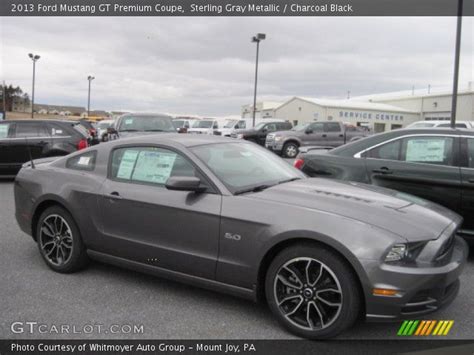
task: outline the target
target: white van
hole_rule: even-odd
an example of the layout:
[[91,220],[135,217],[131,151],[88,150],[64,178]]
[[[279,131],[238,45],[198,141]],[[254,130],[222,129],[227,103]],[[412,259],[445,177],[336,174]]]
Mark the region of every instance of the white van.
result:
[[[233,131],[239,129],[248,129],[252,128],[253,120],[252,118],[238,118],[234,119],[227,119],[224,123],[223,127],[217,130],[217,134],[220,135],[230,137]],[[269,121],[274,122],[283,122],[286,120],[269,118],[265,119],[259,118],[255,118],[255,126],[261,122]]]
[[[425,121],[417,121],[407,126],[406,128],[447,128],[451,127],[450,121],[448,120],[429,120]],[[469,121],[456,121],[455,126],[457,128],[462,128],[473,129],[474,127],[474,126],[473,122]]]
[[194,122],[191,127],[187,131],[188,133],[199,134],[206,134],[213,135],[215,130],[218,130],[221,126],[222,128],[223,123],[220,123],[218,120],[214,119],[202,119]]

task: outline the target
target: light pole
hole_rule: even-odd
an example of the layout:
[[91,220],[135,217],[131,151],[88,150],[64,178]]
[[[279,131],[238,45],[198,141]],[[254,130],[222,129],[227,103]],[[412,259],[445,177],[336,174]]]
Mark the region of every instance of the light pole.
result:
[[87,77],[88,81],[88,98],[87,113],[88,118],[90,114],[90,103],[91,85],[91,81],[95,79],[96,78],[90,75]]
[[255,126],[256,106],[257,86],[258,70],[259,50],[259,44],[261,40],[265,40],[266,36],[266,35],[262,33],[258,33],[257,35],[252,38],[252,42],[256,42],[256,55],[255,76],[254,91],[253,112],[253,119],[252,124],[253,128]]
[[452,103],[451,114],[451,118],[450,122],[451,124],[451,128],[455,128],[457,109],[458,82],[459,74],[459,63],[460,59],[461,39],[462,20],[463,10],[463,0],[458,0],[458,9],[457,24],[456,33],[455,56],[454,65],[453,82]]
[[33,61],[33,69],[32,88],[32,93],[31,106],[32,104],[31,113],[31,118],[34,118],[34,103],[35,85],[35,67],[36,61],[40,59],[40,57],[39,55],[35,55],[31,53],[28,54],[29,58]]

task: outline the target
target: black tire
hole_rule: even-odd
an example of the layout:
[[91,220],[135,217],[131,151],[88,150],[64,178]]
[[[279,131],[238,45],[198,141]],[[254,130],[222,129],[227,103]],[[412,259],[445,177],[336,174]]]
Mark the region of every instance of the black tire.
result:
[[285,143],[282,150],[282,155],[287,158],[296,158],[297,155],[299,151],[299,145],[293,142],[287,142],[289,143]]
[[83,242],[78,228],[70,213],[60,206],[53,206],[46,209],[41,215],[36,226],[36,238],[40,253],[47,265],[53,270],[60,273],[71,273],[79,270],[85,267],[89,260],[87,255],[85,246]]
[[[307,243],[301,243],[283,250],[273,259],[266,274],[265,285],[266,298],[271,310],[281,324],[291,332],[301,337],[311,339],[324,339],[333,337],[352,326],[358,318],[362,305],[362,297],[356,276],[344,259],[328,248],[317,244]],[[304,272],[312,277],[311,281],[316,281],[307,283],[308,287],[303,284],[300,291],[292,285],[299,285],[292,281],[300,278],[292,278],[295,274],[287,271],[287,267],[294,272],[298,272],[303,268]],[[333,306],[321,302],[321,297]],[[305,265],[311,264],[308,274]],[[341,291],[340,296],[332,289]],[[299,273],[303,281],[305,276]],[[306,313],[310,307],[310,314]],[[336,281],[331,281],[334,277]],[[288,281],[292,286],[288,286]]]

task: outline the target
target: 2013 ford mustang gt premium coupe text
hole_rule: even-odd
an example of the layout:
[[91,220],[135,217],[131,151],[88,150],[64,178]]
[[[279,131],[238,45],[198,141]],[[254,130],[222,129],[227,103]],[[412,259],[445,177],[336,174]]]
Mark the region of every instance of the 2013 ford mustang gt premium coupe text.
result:
[[440,206],[412,196],[374,186],[307,177],[275,155],[250,142],[204,135],[161,134],[124,139],[103,144],[61,158],[36,160],[34,165],[25,164],[15,179],[16,217],[21,228],[35,240],[46,263],[54,271],[68,273],[84,267],[90,258],[256,300],[265,300],[281,324],[299,336],[316,339],[332,337],[351,326],[360,315],[377,321],[419,316],[452,302],[459,290],[459,278],[466,261],[467,245],[456,233],[461,220],[458,215]]

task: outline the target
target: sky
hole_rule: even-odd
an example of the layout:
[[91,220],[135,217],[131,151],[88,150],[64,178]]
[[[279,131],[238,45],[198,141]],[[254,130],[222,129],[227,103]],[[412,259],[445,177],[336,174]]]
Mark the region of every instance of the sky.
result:
[[[146,18],[90,17],[74,18],[45,17],[41,18],[0,18],[0,78],[31,93],[32,63],[28,56],[30,52],[41,56],[36,68],[35,103],[87,106],[87,75],[93,75],[91,109],[120,110],[211,116],[239,115],[241,106],[252,102],[253,96],[256,44],[251,42],[251,37],[260,31],[268,36],[260,45],[258,100],[283,101],[294,96],[304,96],[324,98],[346,98],[348,90],[355,96],[418,88],[452,86],[456,19],[447,17],[352,17],[311,17],[293,18],[271,17],[218,17],[182,18],[158,17]],[[465,89],[474,76],[474,19],[465,17],[463,24],[463,37],[459,88]]]

